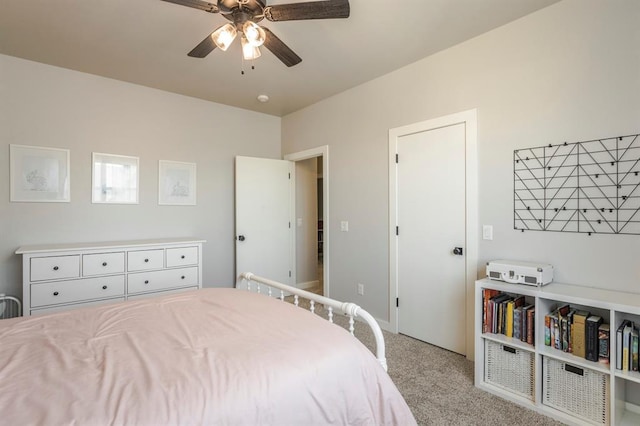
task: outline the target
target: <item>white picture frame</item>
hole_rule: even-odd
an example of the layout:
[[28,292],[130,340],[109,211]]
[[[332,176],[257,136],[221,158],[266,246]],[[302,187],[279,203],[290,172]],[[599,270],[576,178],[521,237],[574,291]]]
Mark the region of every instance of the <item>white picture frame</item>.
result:
[[139,204],[139,158],[137,157],[93,152],[92,155],[92,203],[125,204]]
[[70,151],[67,149],[51,148],[10,144],[10,202],[70,202]]
[[181,162],[164,160],[159,160],[158,175],[158,205],[196,205],[196,163]]

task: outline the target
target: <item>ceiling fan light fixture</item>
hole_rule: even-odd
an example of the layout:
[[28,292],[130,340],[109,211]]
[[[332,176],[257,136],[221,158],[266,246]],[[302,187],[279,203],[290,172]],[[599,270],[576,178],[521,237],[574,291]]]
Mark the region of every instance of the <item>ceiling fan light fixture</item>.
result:
[[258,58],[262,55],[258,47],[254,46],[243,36],[241,40],[243,55],[244,60],[253,60]]
[[211,36],[213,40],[217,47],[224,51],[226,51],[231,44],[235,38],[237,34],[237,30],[231,23],[227,23],[213,32]]
[[243,28],[242,30],[248,42],[254,47],[258,47],[264,44],[266,38],[266,34],[264,30],[259,25],[249,20],[243,24]]

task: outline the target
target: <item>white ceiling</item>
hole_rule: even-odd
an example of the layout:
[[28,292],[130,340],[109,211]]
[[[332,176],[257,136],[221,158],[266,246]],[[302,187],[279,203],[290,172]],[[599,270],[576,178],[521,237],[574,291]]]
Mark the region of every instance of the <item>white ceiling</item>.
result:
[[[226,21],[222,16],[158,0],[1,0],[0,5],[0,53],[120,80],[278,116],[284,115],[399,68],[552,4],[559,0],[351,0],[351,16],[347,19],[293,21],[285,22],[261,21],[304,60],[289,69],[265,49],[252,70],[245,63],[245,75],[241,75],[242,60],[238,40],[226,52],[216,49],[204,59],[188,58],[187,53],[216,28]],[[256,100],[258,94],[267,94],[271,100],[264,105]],[[297,3],[301,0],[271,0],[267,4]]]

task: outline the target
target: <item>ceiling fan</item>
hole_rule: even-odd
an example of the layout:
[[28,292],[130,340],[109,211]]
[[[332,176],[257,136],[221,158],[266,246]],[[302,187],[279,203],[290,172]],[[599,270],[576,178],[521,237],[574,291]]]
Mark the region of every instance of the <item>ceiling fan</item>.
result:
[[267,6],[267,0],[217,0],[208,2],[200,0],[162,0],[168,2],[190,7],[211,13],[219,13],[229,22],[219,27],[189,52],[188,56],[199,58],[204,58],[217,47],[225,51],[240,32],[244,59],[248,60],[255,59],[260,56],[259,47],[263,45],[288,67],[298,64],[302,59],[273,33],[267,28],[257,24],[265,18],[271,22],[314,19],[348,18],[350,13],[349,0],[329,0],[305,2]]

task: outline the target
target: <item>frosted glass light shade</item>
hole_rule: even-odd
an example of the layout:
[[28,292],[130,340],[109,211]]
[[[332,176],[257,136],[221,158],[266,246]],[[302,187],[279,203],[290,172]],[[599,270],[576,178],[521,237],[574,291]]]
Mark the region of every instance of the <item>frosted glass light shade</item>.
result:
[[253,60],[259,58],[261,55],[259,48],[254,46],[243,36],[241,40],[242,46],[243,56],[245,60]]
[[227,23],[213,32],[212,38],[217,47],[224,51],[226,51],[235,38],[237,34],[237,30],[231,23]]
[[259,47],[264,43],[266,36],[265,32],[260,26],[255,23],[251,21],[246,21],[243,26],[243,32],[249,44],[255,47]]

